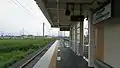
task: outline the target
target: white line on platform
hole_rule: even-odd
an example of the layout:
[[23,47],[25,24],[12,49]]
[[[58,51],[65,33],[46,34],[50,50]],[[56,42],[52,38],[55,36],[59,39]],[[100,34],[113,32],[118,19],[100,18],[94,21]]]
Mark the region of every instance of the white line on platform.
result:
[[60,61],[61,59],[61,57],[57,57],[57,60]]
[[60,49],[58,49],[58,52],[60,52]]
[[68,48],[70,46],[65,46]]
[[88,63],[89,60],[84,56],[83,57]]

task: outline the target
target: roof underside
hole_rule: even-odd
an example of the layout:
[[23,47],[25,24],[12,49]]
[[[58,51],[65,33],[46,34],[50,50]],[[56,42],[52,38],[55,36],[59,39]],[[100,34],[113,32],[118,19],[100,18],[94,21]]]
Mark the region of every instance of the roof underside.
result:
[[[80,6],[82,10],[82,14],[86,17],[87,17],[89,10],[92,9],[94,10],[98,8],[103,5],[106,1],[109,1],[107,0],[59,0],[59,3],[57,2],[58,0],[35,0],[38,5],[41,9],[44,14],[50,23],[52,27],[68,28],[69,28],[70,24],[74,23],[71,21],[70,20],[70,16],[66,16],[65,13],[66,7],[66,3],[75,3],[74,9],[74,13],[75,15],[79,15],[80,13]],[[57,3],[59,6],[59,11],[58,13]],[[78,5],[81,4],[82,4],[82,6]],[[59,18],[59,23],[58,21]]]

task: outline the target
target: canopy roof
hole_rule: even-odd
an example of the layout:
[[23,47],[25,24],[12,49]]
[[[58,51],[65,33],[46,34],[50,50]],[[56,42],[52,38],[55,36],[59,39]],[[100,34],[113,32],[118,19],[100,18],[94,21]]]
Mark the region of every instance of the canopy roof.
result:
[[[90,10],[95,11],[105,4],[106,3],[110,1],[108,0],[35,0],[38,5],[46,17],[50,23],[52,27],[56,27],[68,29],[70,27],[70,23],[71,24],[75,22],[70,21],[70,16],[67,16],[66,17],[65,12],[67,8],[67,3],[69,4],[68,7],[69,10],[72,11],[72,9],[73,5],[71,4],[74,4],[74,9],[74,15],[80,15],[80,12],[86,17],[88,16],[88,13]],[[71,11],[71,15],[70,13],[71,16],[73,14]],[[83,11],[80,11],[81,9]]]

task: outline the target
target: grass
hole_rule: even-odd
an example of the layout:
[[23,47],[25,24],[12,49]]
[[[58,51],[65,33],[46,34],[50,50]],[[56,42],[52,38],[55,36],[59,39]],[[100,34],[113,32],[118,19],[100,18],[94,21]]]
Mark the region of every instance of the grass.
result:
[[16,40],[10,39],[12,40],[0,40],[0,68],[7,68],[17,61],[23,58],[27,55],[39,49],[42,49],[44,46],[53,41],[53,39],[44,39],[46,40],[42,39],[28,39]]

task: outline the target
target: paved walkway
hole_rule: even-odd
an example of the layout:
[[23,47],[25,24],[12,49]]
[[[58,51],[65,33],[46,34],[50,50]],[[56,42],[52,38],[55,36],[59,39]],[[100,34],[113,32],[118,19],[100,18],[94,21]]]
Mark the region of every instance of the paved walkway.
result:
[[88,68],[87,63],[82,57],[78,56],[69,48],[61,47],[60,49],[60,53],[59,51],[58,56],[62,57],[61,58],[61,59],[62,60],[58,61],[57,62],[56,68]]
[[[78,56],[69,48],[63,47],[65,46],[60,46],[60,48],[58,46],[63,44],[60,44],[60,41],[57,40],[49,49],[42,57],[34,66],[33,68],[88,68],[87,64],[87,60],[86,62],[82,57]],[[58,58],[59,57],[60,57],[62,58]],[[60,51],[58,50],[60,49]],[[59,61],[57,60],[59,59]]]

